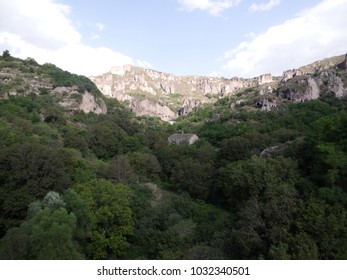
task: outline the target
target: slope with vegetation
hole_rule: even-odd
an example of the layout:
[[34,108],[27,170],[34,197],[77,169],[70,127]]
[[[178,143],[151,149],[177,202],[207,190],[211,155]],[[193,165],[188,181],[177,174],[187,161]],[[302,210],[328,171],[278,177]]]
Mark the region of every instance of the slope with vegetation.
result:
[[[335,94],[324,90],[318,99],[297,103],[284,101],[276,110],[264,111],[254,105],[259,93],[252,88],[243,90],[238,96],[223,97],[212,105],[202,107],[179,119],[172,126],[154,117],[136,116],[116,100],[104,98],[86,78],[70,74],[50,65],[34,65],[33,71],[50,83],[62,75],[59,85],[66,87],[83,86],[97,98],[102,98],[107,106],[107,113],[101,114],[70,109],[58,104],[60,94],[55,91],[26,93],[25,77],[32,75],[30,67],[25,68],[27,61],[14,58],[3,52],[0,63],[10,69],[11,81],[19,77],[24,80],[5,85],[1,83],[0,121],[0,259],[347,259],[347,141],[347,101],[345,97],[336,98]],[[199,140],[192,145],[168,145],[168,135],[179,131],[199,135]],[[340,77],[346,76],[346,70],[337,70]],[[15,62],[10,68],[7,62]]]

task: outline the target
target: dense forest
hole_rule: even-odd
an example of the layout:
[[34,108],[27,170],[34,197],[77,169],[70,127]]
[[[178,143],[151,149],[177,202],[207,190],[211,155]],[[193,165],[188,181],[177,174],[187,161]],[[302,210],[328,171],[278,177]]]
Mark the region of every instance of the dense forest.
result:
[[[11,85],[0,81],[0,153],[0,259],[347,259],[347,100],[327,92],[317,100],[295,103],[288,102],[273,111],[247,110],[241,106],[231,111],[232,96],[221,98],[212,106],[203,107],[169,124],[152,117],[137,117],[116,100],[106,99],[87,78],[69,73],[49,64],[39,65],[32,59],[20,60],[5,52],[0,58],[0,66],[47,77],[56,86],[78,86],[81,96],[86,89],[103,99],[107,105],[107,114],[71,112],[58,105],[54,96],[43,89],[40,94],[30,93],[3,96]],[[200,139],[192,145],[169,145],[167,137],[181,131],[198,135]]]

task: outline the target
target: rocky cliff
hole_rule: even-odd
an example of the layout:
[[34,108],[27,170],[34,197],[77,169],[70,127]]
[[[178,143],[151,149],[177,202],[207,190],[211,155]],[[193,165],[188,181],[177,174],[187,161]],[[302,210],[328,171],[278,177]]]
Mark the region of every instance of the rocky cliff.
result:
[[284,72],[281,79],[281,85],[277,92],[280,97],[295,101],[302,101],[316,99],[323,93],[333,93],[338,98],[346,96],[346,89],[342,79],[345,79],[347,74],[343,71],[347,69],[347,55],[342,55],[324,59],[296,69],[289,70]]
[[75,87],[57,87],[51,90],[51,94],[54,94],[56,98],[59,98],[58,104],[64,107],[70,111],[83,111],[84,113],[88,113],[92,112],[96,114],[107,114],[107,107],[104,101],[100,98],[95,97],[95,96],[87,90],[80,94]]
[[[249,92],[257,92],[261,97],[253,104],[266,112],[278,107],[282,99],[298,102],[320,98],[323,93],[332,93],[339,97],[346,96],[347,66],[347,56],[337,56],[328,59],[324,59],[296,69],[284,71],[282,77],[274,77],[269,73],[250,79],[245,79],[236,77],[228,79],[197,76],[178,76],[149,69],[145,69],[128,65],[112,68],[109,72],[91,79],[105,96],[127,102],[129,108],[139,116],[146,115],[157,116],[166,121],[173,120],[179,116],[186,115],[196,108],[207,103],[213,103],[221,97],[232,96]],[[244,95],[240,99],[244,100]]]
[[178,76],[149,69],[145,69],[128,65],[112,68],[109,72],[102,75],[90,78],[105,96],[115,98],[121,101],[127,101],[129,107],[138,115],[145,115],[157,116],[167,121],[172,120],[178,116],[187,114],[202,104],[214,102],[217,98],[234,94],[243,89],[250,87],[256,86],[260,83],[265,83],[273,80],[271,76],[267,75],[260,79],[255,78],[251,79],[234,78],[228,79],[197,76]]

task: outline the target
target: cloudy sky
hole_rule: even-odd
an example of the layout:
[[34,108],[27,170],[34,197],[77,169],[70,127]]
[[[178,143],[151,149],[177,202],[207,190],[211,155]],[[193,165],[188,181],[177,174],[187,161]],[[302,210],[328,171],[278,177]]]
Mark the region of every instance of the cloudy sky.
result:
[[199,75],[222,76],[229,78],[234,76],[251,77],[266,73],[279,75],[285,70],[295,68],[326,57],[347,53],[347,0],[151,0],[100,0],[96,1],[74,0],[14,0],[8,1],[0,0],[0,51],[7,49],[15,56],[24,58],[31,57],[42,63],[49,62],[71,72],[89,76],[107,72],[113,65],[131,64],[180,75]]

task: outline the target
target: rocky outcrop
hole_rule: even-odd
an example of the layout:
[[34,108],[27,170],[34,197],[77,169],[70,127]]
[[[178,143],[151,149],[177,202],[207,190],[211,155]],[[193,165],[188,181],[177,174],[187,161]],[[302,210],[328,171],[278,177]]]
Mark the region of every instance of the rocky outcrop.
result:
[[[122,96],[127,95],[131,95],[136,92],[140,92],[149,93],[155,95],[176,93],[187,94],[193,93],[203,95],[209,94],[222,95],[227,95],[232,94],[243,88],[244,88],[256,85],[256,80],[252,79],[231,78],[231,79],[218,78],[195,76],[178,76],[149,69],[143,69],[143,68],[126,65],[127,66],[113,67],[110,72],[97,77],[90,77],[91,79],[106,96],[112,97],[121,100]],[[266,79],[270,78],[268,73]]]
[[335,66],[327,70],[299,76],[295,76],[282,84],[277,91],[277,96],[289,100],[299,102],[316,99],[320,97],[321,94],[329,93],[333,93],[337,98],[341,98],[347,96],[347,88],[342,81],[347,79],[347,72],[339,70]]
[[133,101],[130,105],[130,109],[138,116],[145,116],[143,115],[152,116],[156,116],[160,118],[165,121],[170,121],[176,118],[177,114],[169,108],[169,107],[159,103],[159,102],[154,100],[144,99],[142,100],[138,99]]
[[107,114],[107,107],[105,103],[101,98],[97,98],[90,92],[86,91],[82,94],[77,91],[77,86],[71,87],[58,87],[54,88],[50,93],[59,99],[58,104],[63,107],[70,111],[83,111],[84,113],[88,113],[92,112],[96,114]]
[[261,95],[268,95],[272,93],[273,92],[273,88],[272,87],[268,85],[269,86],[264,86],[260,88],[259,93]]
[[268,83],[269,83],[273,82],[273,79],[271,74],[269,72],[268,74],[264,74],[258,77],[258,84],[261,85]]
[[191,145],[195,143],[199,138],[196,134],[187,134],[181,133],[183,134],[175,133],[177,134],[172,134],[172,135],[168,137],[168,141],[170,144],[183,145],[187,145],[185,144]]
[[[295,69],[284,71],[283,75],[279,78],[280,82],[269,73],[250,79],[244,79],[236,77],[230,79],[198,76],[178,76],[150,69],[145,69],[128,65],[112,68],[109,72],[91,79],[105,96],[128,102],[128,106],[138,115],[144,115],[157,116],[164,120],[172,120],[178,116],[184,116],[203,104],[208,103],[213,103],[221,97],[233,96],[239,93],[246,100],[246,94],[255,95],[259,92],[260,97],[256,105],[264,111],[272,110],[282,103],[277,97],[297,102],[308,100],[317,99],[321,93],[328,91],[335,93],[338,98],[346,95],[346,90],[343,83],[346,79],[347,56],[338,56],[326,59]],[[327,72],[327,76],[319,77],[323,70]],[[230,104],[231,109],[238,104],[234,101]],[[335,77],[330,73],[333,68],[335,72]],[[247,92],[246,88],[252,88]],[[269,100],[277,100],[277,102]]]
[[312,74],[325,71],[329,69],[332,69],[336,67],[336,66],[339,67],[339,65],[343,65],[344,62],[346,58],[345,55],[338,55],[340,56],[336,56],[323,59],[301,67],[298,69],[303,73],[308,74]]
[[178,110],[178,114],[179,116],[183,116],[188,114],[194,110],[194,109],[198,107],[203,103],[199,100],[189,99],[185,99],[182,105]]
[[100,98],[95,98],[94,95],[93,95],[87,91],[85,91],[85,92],[82,96],[82,101],[79,105],[79,109],[86,113],[92,112],[96,114],[106,114],[107,112],[107,107],[104,101]]
[[297,69],[291,69],[293,70],[288,70],[284,71],[281,79],[281,82],[284,82],[289,81],[287,80],[294,78],[292,77],[303,75],[303,72],[301,70]]
[[329,76],[328,85],[328,89],[329,91],[334,93],[336,97],[340,98],[346,96],[347,94],[347,89],[344,88],[344,85],[340,77],[336,76],[336,74],[332,74]]
[[344,61],[340,64],[340,68],[344,70],[347,70],[347,55],[346,53]]
[[312,77],[308,76],[298,76],[291,79],[281,87],[277,90],[277,96],[285,99],[297,102],[302,102],[308,100],[313,100],[319,98],[320,94],[320,90],[316,81]]
[[270,101],[266,98],[262,98],[262,99],[257,100],[256,105],[259,109],[260,107],[262,111],[267,111],[267,112],[272,110],[276,108],[277,108],[277,104],[276,101]]
[[[71,86],[54,86],[55,80],[44,71],[41,74],[41,70],[30,68],[30,71],[23,66],[19,67],[2,67],[2,69],[0,64],[0,84],[5,84],[10,88],[0,98],[8,98],[9,95],[16,95],[25,96],[30,94],[43,95],[49,95],[53,97],[53,101],[65,108],[70,112],[81,111],[88,113],[92,112],[98,114],[107,114],[107,106],[102,98],[86,90],[82,90],[83,86],[79,86],[75,85]],[[74,80],[72,79],[65,84],[69,84]],[[21,65],[19,60],[17,64]],[[40,68],[37,64],[36,68]]]
[[[174,118],[180,115],[186,115],[195,108],[203,103],[210,102],[214,102],[218,97],[232,95],[245,88],[257,85],[257,79],[243,79],[235,77],[230,79],[195,76],[179,76],[148,69],[126,65],[112,68],[109,72],[102,75],[90,78],[104,95],[122,101],[129,101],[129,107],[138,115],[145,115],[147,111],[149,115],[158,114],[157,116],[165,120]],[[172,94],[177,94],[175,101],[171,98]],[[155,99],[163,101],[160,103],[152,103]],[[143,107],[146,103],[149,107],[147,110]],[[215,96],[215,99],[210,100],[211,96]]]
[[320,90],[318,86],[316,80],[310,77],[309,77],[307,81],[308,85],[306,91],[304,95],[304,100],[311,100],[318,99],[320,95]]

